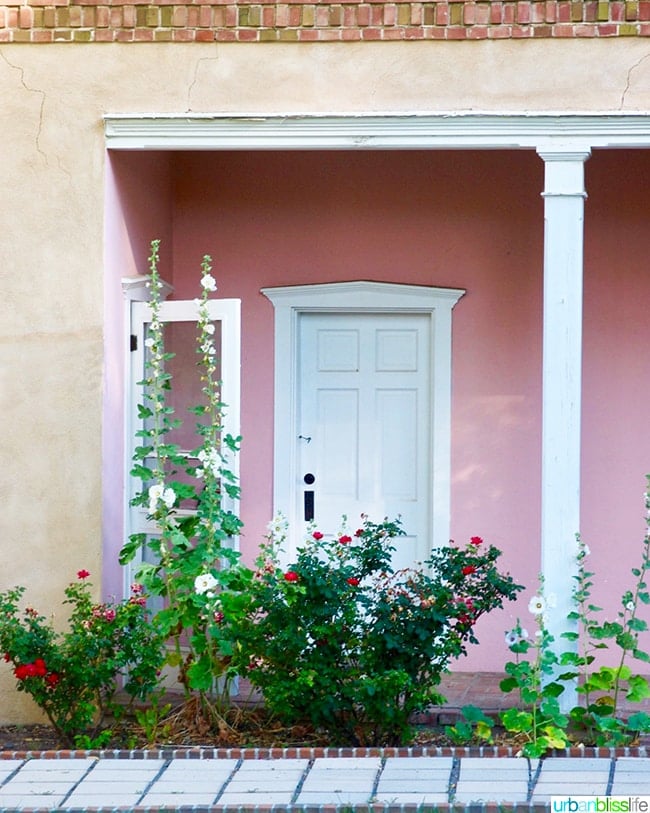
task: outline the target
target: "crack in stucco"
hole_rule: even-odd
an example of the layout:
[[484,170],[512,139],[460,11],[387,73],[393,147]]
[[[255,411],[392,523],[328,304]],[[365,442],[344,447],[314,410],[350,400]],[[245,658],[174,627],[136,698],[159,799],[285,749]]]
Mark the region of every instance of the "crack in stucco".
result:
[[41,98],[39,109],[39,115],[38,124],[35,141],[37,151],[42,157],[46,165],[49,163],[45,151],[41,148],[40,141],[43,127],[44,113],[44,108],[46,97],[45,91],[31,87],[25,82],[25,73],[24,68],[9,61],[3,49],[0,48],[0,56],[10,69],[19,71],[20,77],[20,83],[27,92],[38,94]]
[[198,73],[202,62],[215,61],[219,58],[215,53],[215,56],[209,57],[202,57],[198,59],[195,65],[193,77],[188,88],[186,112],[192,112],[191,98],[194,88],[198,81]]
[[626,97],[631,86],[633,72],[641,66],[643,62],[650,58],[650,53],[647,53],[635,62],[628,70],[626,80],[626,84],[621,96],[620,106],[619,109],[624,109]]

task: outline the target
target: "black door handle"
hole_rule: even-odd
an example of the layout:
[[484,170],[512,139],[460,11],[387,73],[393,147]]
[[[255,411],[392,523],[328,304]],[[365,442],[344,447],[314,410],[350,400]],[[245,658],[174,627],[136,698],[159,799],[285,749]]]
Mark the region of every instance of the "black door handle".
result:
[[306,490],[304,493],[304,518],[306,522],[311,522],[314,518],[314,490]]

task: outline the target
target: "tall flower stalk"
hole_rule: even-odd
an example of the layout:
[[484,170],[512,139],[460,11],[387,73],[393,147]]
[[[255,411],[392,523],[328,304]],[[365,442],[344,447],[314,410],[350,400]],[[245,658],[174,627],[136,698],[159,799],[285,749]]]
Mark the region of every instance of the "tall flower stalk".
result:
[[[240,440],[223,433],[224,405],[221,398],[214,324],[210,318],[209,295],[217,289],[216,281],[211,272],[211,259],[206,254],[201,265],[201,295],[197,303],[197,365],[203,401],[189,410],[196,416],[197,447],[187,452],[171,441],[170,433],[182,424],[169,402],[173,382],[167,366],[174,354],[166,352],[160,311],[159,240],[151,243],[150,267],[151,317],[149,334],[145,342],[148,352],[139,416],[145,426],[135,434],[143,440],[135,451],[132,475],[141,479],[143,485],[132,504],[143,506],[155,527],[154,535],[134,534],[122,549],[120,561],[124,564],[133,560],[143,545],[153,551],[155,562],[139,564],[138,577],[151,593],[162,598],[164,606],[152,618],[159,631],[172,645],[167,662],[179,669],[179,678],[188,699],[197,691],[207,708],[206,694],[213,696],[217,685],[223,686],[229,660],[219,633],[222,602],[228,600],[225,594],[245,580],[246,570],[240,567],[232,542],[240,529],[240,519],[225,505],[225,498],[236,500],[239,496],[238,480],[228,465],[227,454],[237,453]],[[192,505],[192,510],[181,509],[181,505]]]

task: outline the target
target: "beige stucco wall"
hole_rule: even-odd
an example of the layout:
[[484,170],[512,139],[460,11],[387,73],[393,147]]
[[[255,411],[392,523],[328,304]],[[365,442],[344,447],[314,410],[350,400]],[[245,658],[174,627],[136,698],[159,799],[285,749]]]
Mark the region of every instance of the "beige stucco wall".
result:
[[[473,110],[514,111],[644,111],[650,109],[650,40],[603,40],[283,45],[12,45],[0,47],[0,144],[2,189],[0,197],[0,401],[3,422],[0,451],[0,538],[3,548],[0,590],[18,583],[27,585],[30,603],[42,610],[58,607],[64,586],[82,566],[99,578],[101,567],[101,411],[102,399],[104,171],[103,114],[144,112],[339,112]],[[22,695],[17,695],[9,671],[0,674],[0,721],[25,721],[36,713]]]

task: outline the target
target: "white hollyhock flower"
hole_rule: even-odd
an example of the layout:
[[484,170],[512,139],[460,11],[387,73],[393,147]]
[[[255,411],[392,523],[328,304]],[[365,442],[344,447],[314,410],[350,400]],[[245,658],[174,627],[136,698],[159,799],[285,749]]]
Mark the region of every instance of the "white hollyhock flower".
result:
[[218,582],[211,573],[207,572],[196,577],[194,584],[196,593],[200,595],[205,594],[214,595],[213,590],[218,586]]
[[505,642],[508,647],[518,644],[520,640],[520,637],[516,629],[505,632]]
[[155,514],[158,509],[158,504],[164,490],[164,486],[161,484],[153,484],[148,491],[149,502],[148,511],[151,515]]
[[201,285],[204,290],[208,291],[213,292],[217,290],[217,286],[215,278],[209,273],[203,276],[201,280]]
[[540,595],[535,595],[530,601],[528,607],[529,612],[535,615],[542,615],[546,609],[547,605],[545,599]]
[[176,498],[176,494],[172,488],[168,488],[163,491],[161,498],[167,509],[171,509],[175,502]]

